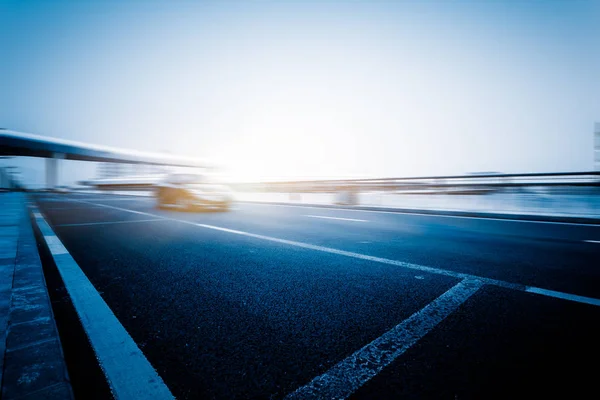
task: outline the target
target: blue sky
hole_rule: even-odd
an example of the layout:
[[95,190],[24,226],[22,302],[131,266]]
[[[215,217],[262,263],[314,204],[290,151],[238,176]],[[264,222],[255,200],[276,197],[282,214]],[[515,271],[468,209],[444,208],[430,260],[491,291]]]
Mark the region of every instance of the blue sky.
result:
[[248,179],[269,176],[399,176],[466,173],[480,171],[524,172],[589,170],[593,168],[593,125],[600,117],[600,2],[586,1],[264,2],[156,2],[0,1],[0,127],[56,137],[113,146],[210,158],[224,164],[232,174]]

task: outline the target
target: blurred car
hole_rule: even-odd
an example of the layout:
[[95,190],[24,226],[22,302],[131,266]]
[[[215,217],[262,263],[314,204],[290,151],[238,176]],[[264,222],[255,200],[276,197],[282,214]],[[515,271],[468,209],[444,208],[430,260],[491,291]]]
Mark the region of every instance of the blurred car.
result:
[[224,185],[210,182],[205,176],[193,174],[169,174],[157,185],[156,192],[157,208],[175,207],[187,210],[202,209],[216,209],[224,211],[229,210],[233,199],[233,193],[231,189]]

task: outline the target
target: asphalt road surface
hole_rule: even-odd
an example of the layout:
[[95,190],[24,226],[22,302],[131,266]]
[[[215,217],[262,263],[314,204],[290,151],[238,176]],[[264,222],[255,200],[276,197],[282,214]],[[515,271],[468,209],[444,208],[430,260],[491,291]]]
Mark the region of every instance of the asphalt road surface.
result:
[[188,212],[155,209],[154,199],[129,196],[42,193],[36,196],[39,210],[176,398],[228,399],[249,398],[349,398],[353,399],[420,398],[462,399],[473,398],[582,398],[588,389],[597,393],[600,321],[600,226],[457,217],[244,203],[235,204],[231,212]]

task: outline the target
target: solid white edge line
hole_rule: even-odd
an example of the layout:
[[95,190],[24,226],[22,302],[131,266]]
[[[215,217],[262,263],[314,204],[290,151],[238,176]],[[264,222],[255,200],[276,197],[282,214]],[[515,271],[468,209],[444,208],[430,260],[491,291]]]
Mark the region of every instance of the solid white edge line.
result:
[[[73,199],[72,201],[77,201],[89,204],[102,206],[132,213],[141,214],[214,230],[265,240],[278,243],[334,254],[406,268],[441,275],[453,277],[459,279],[470,279],[482,281],[486,284],[521,291],[527,291],[527,289],[538,289],[529,286],[463,273],[399,261],[342,250],[300,242],[251,233],[237,230],[166,217],[144,212],[126,209],[118,207],[96,203],[92,203]],[[600,300],[593,298],[548,290],[540,289],[536,293],[552,297],[571,300],[589,304],[595,304],[600,305]],[[559,294],[562,296],[546,294],[551,293]]]
[[600,243],[600,240],[584,240],[584,242],[591,243]]
[[592,304],[590,305],[600,306],[600,299],[598,299],[566,293],[550,290],[534,287],[528,287],[524,290],[530,293],[534,293],[546,296],[567,300],[576,302],[581,303]]
[[318,215],[304,215],[305,217],[316,218],[324,219],[337,220],[345,221],[360,222],[368,222],[367,220],[357,219],[348,218],[334,217]]
[[[152,399],[174,399],[168,388],[133,340],[69,253],[65,248],[65,252],[52,252],[52,256],[90,343],[94,351],[112,392],[115,398],[121,400]],[[35,220],[45,240],[51,245],[64,247],[49,225],[39,213]]]
[[381,336],[365,346],[304,386],[289,394],[285,399],[346,399],[383,369],[409,349],[447,317],[483,286],[483,282],[468,279],[458,283],[426,306]]

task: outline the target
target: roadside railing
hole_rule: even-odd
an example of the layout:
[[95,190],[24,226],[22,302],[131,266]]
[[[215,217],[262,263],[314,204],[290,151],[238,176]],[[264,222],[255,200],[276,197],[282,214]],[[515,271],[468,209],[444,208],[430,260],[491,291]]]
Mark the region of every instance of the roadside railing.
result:
[[493,191],[503,188],[570,186],[600,187],[600,171],[588,171],[586,172],[538,173],[520,174],[498,174],[446,176],[368,179],[326,180],[309,180],[237,183],[233,184],[239,191],[292,192],[302,193],[311,192],[335,192],[352,191],[356,192],[375,191],[384,191],[424,193],[433,191],[460,192],[465,193],[471,191]]

